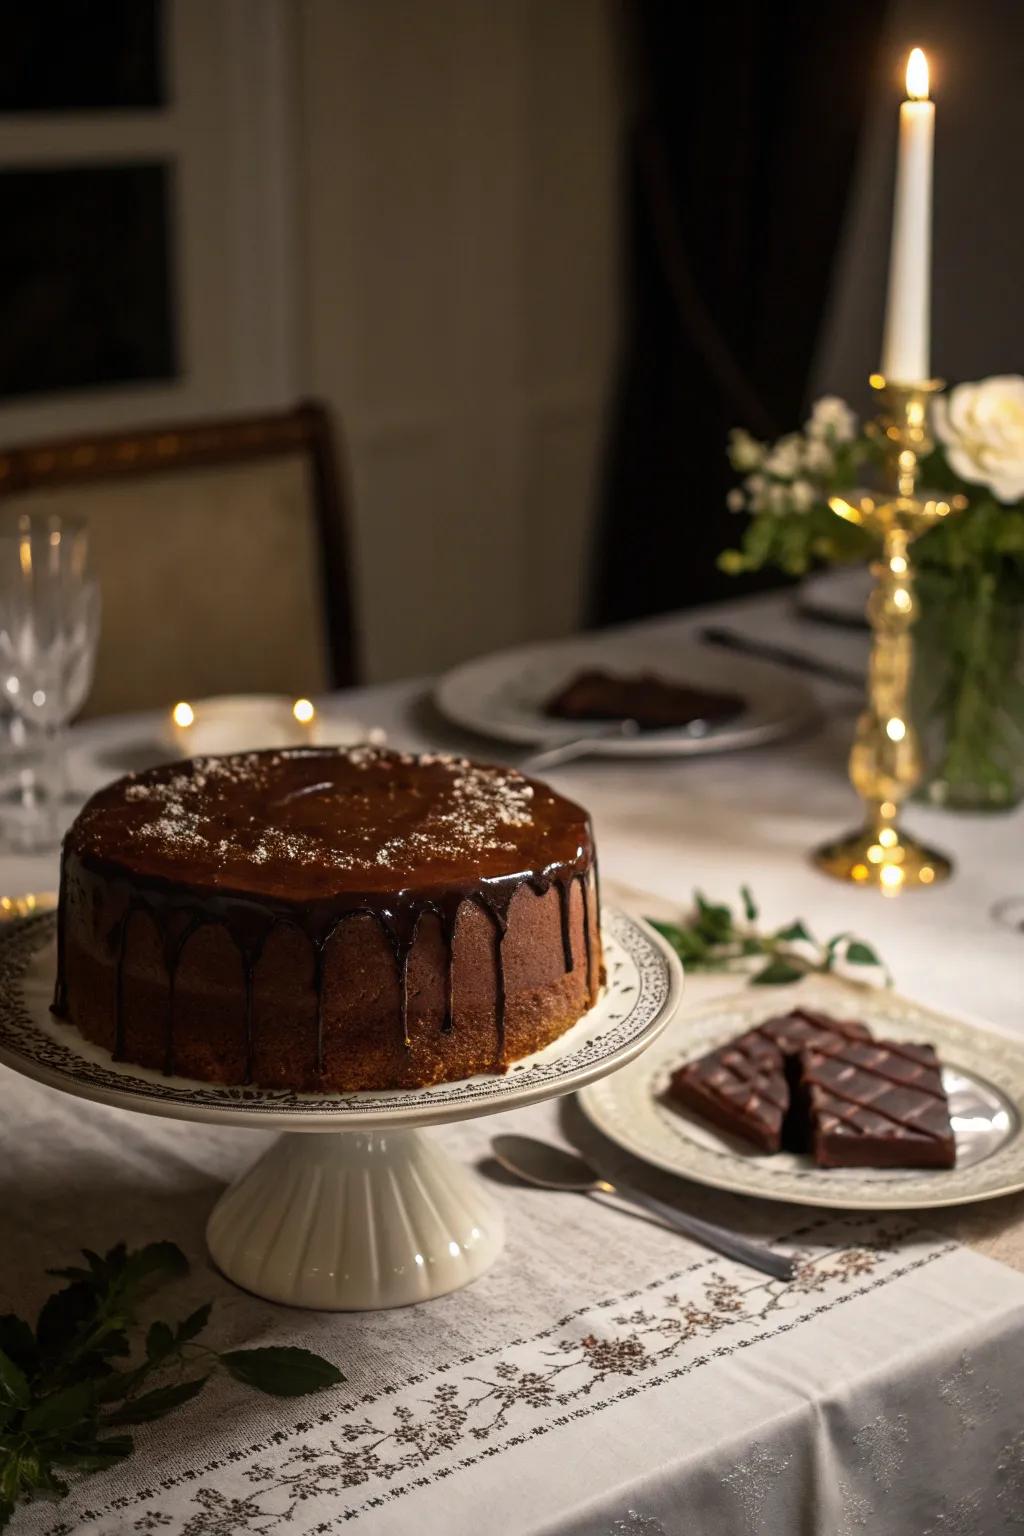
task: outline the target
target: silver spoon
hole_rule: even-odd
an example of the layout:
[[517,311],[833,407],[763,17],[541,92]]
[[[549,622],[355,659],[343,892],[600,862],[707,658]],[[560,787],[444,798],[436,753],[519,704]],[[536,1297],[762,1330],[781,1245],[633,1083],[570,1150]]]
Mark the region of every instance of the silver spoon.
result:
[[674,1207],[642,1192],[606,1180],[581,1157],[534,1138],[518,1135],[500,1135],[492,1138],[491,1147],[497,1161],[507,1170],[525,1181],[544,1188],[595,1195],[614,1196],[647,1211],[713,1250],[750,1267],[780,1279],[789,1280],[795,1275],[791,1259],[727,1229],[680,1212]]
[[583,735],[575,735],[565,738],[554,745],[530,754],[518,766],[520,771],[532,772],[552,767],[587,756],[600,749],[600,743],[609,740],[627,739],[639,734],[641,729],[637,722],[631,719],[622,719],[604,725]]

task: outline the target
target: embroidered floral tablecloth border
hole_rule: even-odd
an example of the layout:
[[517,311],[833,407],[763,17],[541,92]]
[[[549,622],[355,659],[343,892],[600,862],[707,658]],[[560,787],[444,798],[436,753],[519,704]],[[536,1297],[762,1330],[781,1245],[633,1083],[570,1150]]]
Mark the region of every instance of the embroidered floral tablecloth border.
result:
[[[718,1258],[703,1258],[657,1280],[562,1317],[538,1334],[497,1345],[406,1382],[311,1415],[250,1444],[230,1446],[201,1466],[177,1471],[90,1508],[84,1484],[77,1515],[38,1527],[50,1536],[67,1536],[80,1530],[207,1536],[308,1532],[323,1536],[501,1453],[691,1373],[711,1368],[716,1361],[801,1326],[940,1260],[957,1245],[941,1240],[923,1240],[911,1221],[870,1216],[815,1219],[779,1239],[798,1256],[798,1276],[790,1283],[764,1279]],[[298,1507],[304,1505],[317,1517],[306,1524]],[[159,1473],[160,1454],[146,1459],[152,1471]]]

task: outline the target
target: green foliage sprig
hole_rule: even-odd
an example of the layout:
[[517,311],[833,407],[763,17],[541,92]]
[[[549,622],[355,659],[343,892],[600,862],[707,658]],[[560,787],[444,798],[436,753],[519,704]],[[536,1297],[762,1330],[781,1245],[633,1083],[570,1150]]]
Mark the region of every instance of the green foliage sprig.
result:
[[188,1273],[188,1261],[173,1242],[156,1242],[130,1252],[122,1242],[103,1256],[84,1249],[85,1264],[47,1272],[69,1282],[45,1301],[34,1328],[15,1314],[0,1315],[0,1530],[7,1525],[19,1501],[39,1496],[60,1498],[69,1491],[65,1474],[97,1472],[131,1456],[134,1446],[124,1427],[159,1419],[199,1395],[218,1367],[248,1387],[277,1396],[297,1396],[335,1385],[345,1380],[336,1366],[305,1349],[286,1347],[216,1351],[198,1342],[210,1319],[211,1303],[200,1307],[178,1323],[152,1321],[139,1351],[133,1349],[128,1331],[137,1326],[139,1308],[159,1288]]
[[761,933],[756,926],[760,913],[748,886],[741,887],[742,920],[726,904],[708,901],[700,892],[694,892],[695,909],[680,925],[647,919],[667,939],[690,971],[749,972],[751,985],[773,985],[794,982],[811,973],[837,973],[848,967],[873,968],[882,973],[886,985],[891,985],[891,975],[871,946],[849,933],[841,933],[824,942],[815,939],[801,918],[775,930]]

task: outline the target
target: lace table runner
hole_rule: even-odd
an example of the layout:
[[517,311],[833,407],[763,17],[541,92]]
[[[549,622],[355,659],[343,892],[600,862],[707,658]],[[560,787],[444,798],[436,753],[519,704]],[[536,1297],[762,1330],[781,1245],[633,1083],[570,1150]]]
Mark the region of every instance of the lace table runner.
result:
[[[219,1379],[174,1418],[138,1430],[136,1456],[124,1466],[81,1482],[62,1505],[28,1507],[15,1518],[14,1536],[167,1532],[167,1536],[299,1536],[353,1529],[370,1533],[649,1533],[794,1533],[1002,1531],[1024,1521],[1024,1426],[1017,1379],[1024,1341],[1024,1277],[904,1218],[812,1213],[687,1190],[686,1205],[774,1239],[800,1256],[799,1278],[784,1286],[709,1254],[661,1227],[584,1198],[495,1184],[508,1216],[508,1245],[498,1265],[474,1286],[428,1305],[382,1314],[334,1315],[290,1311],[241,1294],[208,1268],[202,1226],[220,1187],[258,1153],[267,1135],[180,1125],[75,1102],[4,1073],[1,1194],[11,1290],[0,1309],[33,1310],[51,1286],[42,1269],[69,1261],[76,1247],[173,1237],[193,1259],[193,1275],[167,1298],[181,1309],[215,1298],[211,1343],[302,1343],[338,1361],[349,1379],[334,1393],[294,1401],[261,1399]],[[472,1161],[485,1157],[489,1135],[502,1128],[579,1141],[586,1131],[574,1106],[547,1105],[441,1131],[452,1149]]]

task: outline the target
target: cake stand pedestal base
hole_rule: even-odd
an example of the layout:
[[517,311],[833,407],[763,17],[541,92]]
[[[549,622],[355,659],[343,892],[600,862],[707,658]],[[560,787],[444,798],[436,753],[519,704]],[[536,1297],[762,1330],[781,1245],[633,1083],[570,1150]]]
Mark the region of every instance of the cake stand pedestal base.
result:
[[493,1263],[503,1246],[503,1219],[475,1174],[449,1156],[431,1134],[415,1129],[285,1133],[219,1200],[207,1224],[209,1253],[224,1276],[245,1289],[276,1303],[327,1310],[381,1309],[433,1299],[473,1281]]

